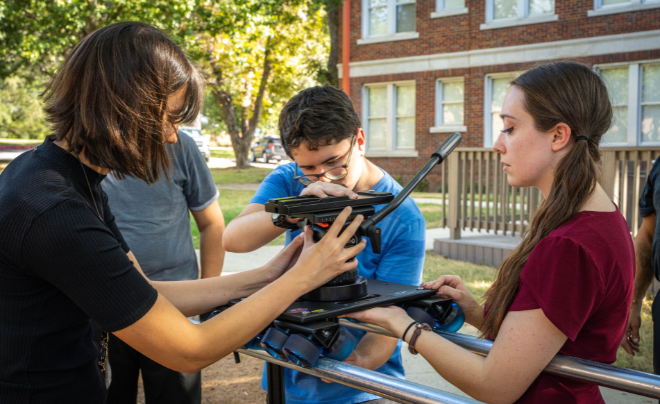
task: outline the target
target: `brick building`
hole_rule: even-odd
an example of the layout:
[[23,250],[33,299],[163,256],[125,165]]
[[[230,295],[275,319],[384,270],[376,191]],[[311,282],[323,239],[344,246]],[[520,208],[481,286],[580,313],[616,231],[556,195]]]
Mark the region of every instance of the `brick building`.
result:
[[[458,131],[464,134],[464,147],[491,147],[502,126],[498,114],[508,83],[515,75],[543,62],[562,60],[574,60],[588,64],[601,73],[608,86],[615,113],[615,122],[604,139],[604,146],[629,147],[660,145],[660,0],[417,0],[351,0],[342,17],[350,20],[350,57],[349,70],[350,95],[361,117],[367,138],[367,157],[393,175],[408,182],[450,132]],[[438,178],[431,174],[429,191],[434,191],[439,185]]]

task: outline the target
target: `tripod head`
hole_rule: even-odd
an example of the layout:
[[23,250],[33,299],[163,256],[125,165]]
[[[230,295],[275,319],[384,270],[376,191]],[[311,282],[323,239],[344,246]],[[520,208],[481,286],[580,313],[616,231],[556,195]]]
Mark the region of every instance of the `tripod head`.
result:
[[[337,217],[346,206],[351,206],[353,210],[340,233],[359,215],[363,215],[365,219],[356,232],[347,243],[346,248],[357,245],[363,236],[369,238],[374,253],[381,254],[381,229],[376,225],[394,211],[413,191],[417,186],[436,165],[442,163],[446,158],[458,145],[462,140],[461,133],[455,132],[449,136],[433,154],[428,162],[409,183],[395,196],[390,193],[367,191],[358,192],[358,199],[351,199],[347,196],[322,198],[307,195],[303,196],[271,199],[265,206],[265,210],[273,214],[273,221],[275,225],[289,229],[301,228],[310,225],[314,233],[314,240],[319,241],[326,233],[326,229],[330,227]],[[333,279],[325,285],[302,297],[307,300],[332,301],[347,300],[362,297],[366,294],[366,279],[357,276],[357,270],[351,270]],[[292,219],[301,219],[295,225],[281,221],[282,217]],[[374,205],[388,204],[377,212]]]

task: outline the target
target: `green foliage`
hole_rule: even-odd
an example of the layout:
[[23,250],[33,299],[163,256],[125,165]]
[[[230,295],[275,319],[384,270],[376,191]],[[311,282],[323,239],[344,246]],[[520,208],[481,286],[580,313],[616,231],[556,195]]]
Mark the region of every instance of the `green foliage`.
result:
[[428,192],[430,187],[429,179],[425,178],[421,180],[415,189],[415,192]]
[[4,138],[21,139],[42,139],[49,133],[49,127],[46,121],[41,102],[34,91],[30,91],[30,87],[24,78],[16,76],[0,80],[0,139]]

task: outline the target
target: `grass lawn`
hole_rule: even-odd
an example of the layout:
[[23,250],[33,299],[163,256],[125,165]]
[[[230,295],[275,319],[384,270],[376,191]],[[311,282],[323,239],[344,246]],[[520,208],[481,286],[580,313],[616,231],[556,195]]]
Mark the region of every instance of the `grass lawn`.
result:
[[235,158],[235,154],[232,148],[224,148],[222,149],[211,149],[211,157],[218,158]]
[[252,167],[239,170],[235,168],[214,168],[210,169],[213,176],[214,182],[216,184],[241,184],[260,183],[269,174],[273,171],[273,169],[256,167]]

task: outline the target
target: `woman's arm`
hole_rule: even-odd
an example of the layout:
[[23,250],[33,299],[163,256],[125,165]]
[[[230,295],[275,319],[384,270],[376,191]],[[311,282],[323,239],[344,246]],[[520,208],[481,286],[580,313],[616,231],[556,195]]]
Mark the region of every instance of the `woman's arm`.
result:
[[[304,232],[304,248],[295,265],[275,281],[234,306],[202,324],[196,325],[189,322],[181,312],[160,293],[152,308],[138,321],[114,334],[133,347],[157,362],[175,370],[192,373],[215,362],[244,344],[262,330],[300,296],[340,274],[356,267],[357,260],[347,261],[363,250],[366,244],[364,240],[354,248],[343,248],[362,221],[361,215],[341,235],[337,235],[351,211],[348,207],[340,215],[321,242],[314,243],[311,228]],[[188,286],[180,288],[175,284],[183,282],[172,282],[165,285],[170,295],[185,302],[197,310],[214,298],[211,289],[192,289]],[[233,277],[233,276],[197,281],[201,284]],[[206,290],[209,296],[191,297],[190,294],[201,295]],[[303,237],[299,237],[296,242],[300,243]]]
[[[541,309],[517,312],[509,312],[487,357],[476,355],[432,332],[422,331],[414,347],[434,368],[441,376],[475,399],[491,403],[511,403],[520,398],[565,343],[567,337],[548,320]],[[349,315],[362,321],[381,326],[391,331],[400,338],[407,327],[413,321],[401,308],[378,308]],[[409,332],[405,341],[409,340],[413,333]]]

